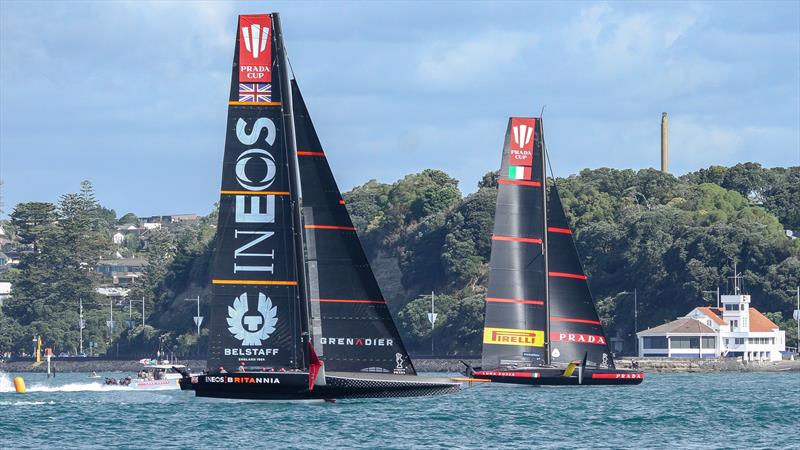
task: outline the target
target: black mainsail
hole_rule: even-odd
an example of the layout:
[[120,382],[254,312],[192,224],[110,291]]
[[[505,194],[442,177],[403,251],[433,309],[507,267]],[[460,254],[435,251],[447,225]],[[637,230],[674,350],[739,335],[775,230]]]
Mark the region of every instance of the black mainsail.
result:
[[547,192],[546,149],[541,118],[511,118],[508,124],[501,163],[485,310],[482,368],[473,375],[497,382],[544,385],[597,384],[639,384],[643,378],[642,373],[615,369],[611,353],[589,289],[588,279],[583,270],[566,216],[555,185]]
[[297,84],[293,80],[292,89],[302,193],[309,293],[315,349],[327,370],[338,371],[412,374],[416,373],[362,247]]
[[281,400],[414,396],[450,393],[461,386],[452,380],[417,377],[357,236],[295,80],[290,80],[278,13],[239,16],[229,101],[215,259],[212,268],[213,297],[211,307],[208,374],[193,376],[185,372],[180,387],[205,397]]
[[544,220],[531,220],[544,214],[542,147],[539,121],[533,118],[513,118],[509,120],[502,156],[490,261],[489,282],[486,301],[482,362],[484,368],[494,368],[506,365],[529,365],[545,360],[545,333],[547,322],[544,245]]
[[[240,15],[235,50],[235,62],[232,74],[223,165],[215,257],[212,269],[213,298],[211,303],[209,367],[233,370],[243,363],[249,367],[279,367],[300,369],[305,367],[304,349],[301,341],[302,329],[300,296],[302,282],[298,272],[298,260],[303,257],[296,252],[295,235],[299,227],[292,210],[297,194],[291,180],[290,157],[283,114],[284,97],[281,77],[272,76],[284,63],[281,50],[276,47],[271,15]],[[250,76],[262,82],[249,83]]]

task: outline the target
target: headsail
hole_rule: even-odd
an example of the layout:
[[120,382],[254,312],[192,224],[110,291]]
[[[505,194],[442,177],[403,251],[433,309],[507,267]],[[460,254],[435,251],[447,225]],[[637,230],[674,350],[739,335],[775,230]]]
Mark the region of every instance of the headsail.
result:
[[300,293],[303,284],[298,274],[298,258],[295,239],[296,219],[291,212],[295,194],[292,184],[284,112],[287,87],[274,73],[284,69],[283,51],[277,44],[271,15],[241,15],[239,19],[229,102],[215,256],[212,271],[213,297],[211,307],[210,342],[208,366],[213,369],[221,366],[230,371],[242,363],[249,367],[305,367],[305,350],[301,343],[302,329]]
[[550,303],[550,348],[552,364],[569,363],[576,360],[580,360],[587,354],[587,366],[614,367],[613,359],[588,285],[588,281],[579,258],[570,227],[564,212],[556,186],[551,185],[548,203],[548,255],[550,276],[549,287]]
[[313,337],[315,349],[329,371],[416,373],[371,269],[341,195],[297,84],[293,80],[292,85],[299,163],[303,196],[303,212]]
[[489,283],[486,301],[482,365],[485,370],[501,367],[539,365],[545,358],[545,336],[547,325],[544,243],[544,229],[543,162],[541,121],[534,118],[510,118],[502,155],[490,264]]

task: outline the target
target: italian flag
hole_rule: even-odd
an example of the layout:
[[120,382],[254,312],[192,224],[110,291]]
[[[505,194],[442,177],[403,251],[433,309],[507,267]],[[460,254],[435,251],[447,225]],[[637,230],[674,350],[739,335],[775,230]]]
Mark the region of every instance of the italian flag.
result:
[[509,176],[508,174],[509,179],[522,180],[530,180],[532,176],[531,167],[521,166],[510,166],[509,169]]

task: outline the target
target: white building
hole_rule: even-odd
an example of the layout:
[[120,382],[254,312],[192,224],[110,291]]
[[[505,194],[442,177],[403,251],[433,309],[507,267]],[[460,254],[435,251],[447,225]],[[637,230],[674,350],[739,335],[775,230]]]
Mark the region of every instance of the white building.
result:
[[5,301],[10,297],[12,289],[12,282],[0,282],[0,307],[2,307]]
[[708,358],[715,357],[740,357],[745,360],[758,361],[779,361],[782,357],[781,352],[785,351],[785,331],[781,331],[778,326],[757,310],[750,306],[750,296],[737,293],[733,295],[722,295],[720,308],[704,307],[696,307],[683,318],[637,333],[640,357]]

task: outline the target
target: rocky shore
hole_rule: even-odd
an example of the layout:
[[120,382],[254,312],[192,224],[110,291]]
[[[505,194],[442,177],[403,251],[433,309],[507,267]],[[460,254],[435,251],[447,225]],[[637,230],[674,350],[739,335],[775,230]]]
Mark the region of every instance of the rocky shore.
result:
[[671,358],[625,358],[616,360],[617,368],[630,369],[635,361],[638,365],[638,369],[648,373],[700,373],[723,372],[782,372],[787,371],[800,372],[800,360],[787,360],[775,362],[755,362],[741,361],[731,358],[694,359],[690,358],[685,359]]
[[[88,373],[93,372],[136,372],[142,369],[143,365],[137,360],[101,360],[95,359],[83,360],[79,358],[75,358],[71,360],[66,360],[60,359],[52,362],[56,369],[56,372],[83,372]],[[10,373],[29,372],[46,372],[47,367],[45,362],[37,365],[33,362],[27,361],[14,361],[12,362],[0,362],[0,372]],[[175,363],[185,365],[189,367],[194,371],[201,371],[206,368],[206,360],[179,360]]]
[[[697,373],[730,372],[800,372],[800,360],[773,362],[744,362],[732,359],[676,359],[654,358],[624,358],[616,361],[618,368],[630,369],[634,360],[638,363],[638,368],[647,373]],[[136,372],[143,366],[138,361],[132,360],[59,360],[54,362],[57,372]],[[457,359],[440,359],[414,358],[414,364],[419,372],[448,372],[455,373],[464,371],[464,365]],[[37,365],[29,361],[17,361],[13,362],[0,362],[0,372],[46,372],[46,363]],[[178,360],[178,364],[186,365],[197,373],[206,368],[206,360]],[[480,360],[466,359],[465,361],[474,366],[480,366]]]

